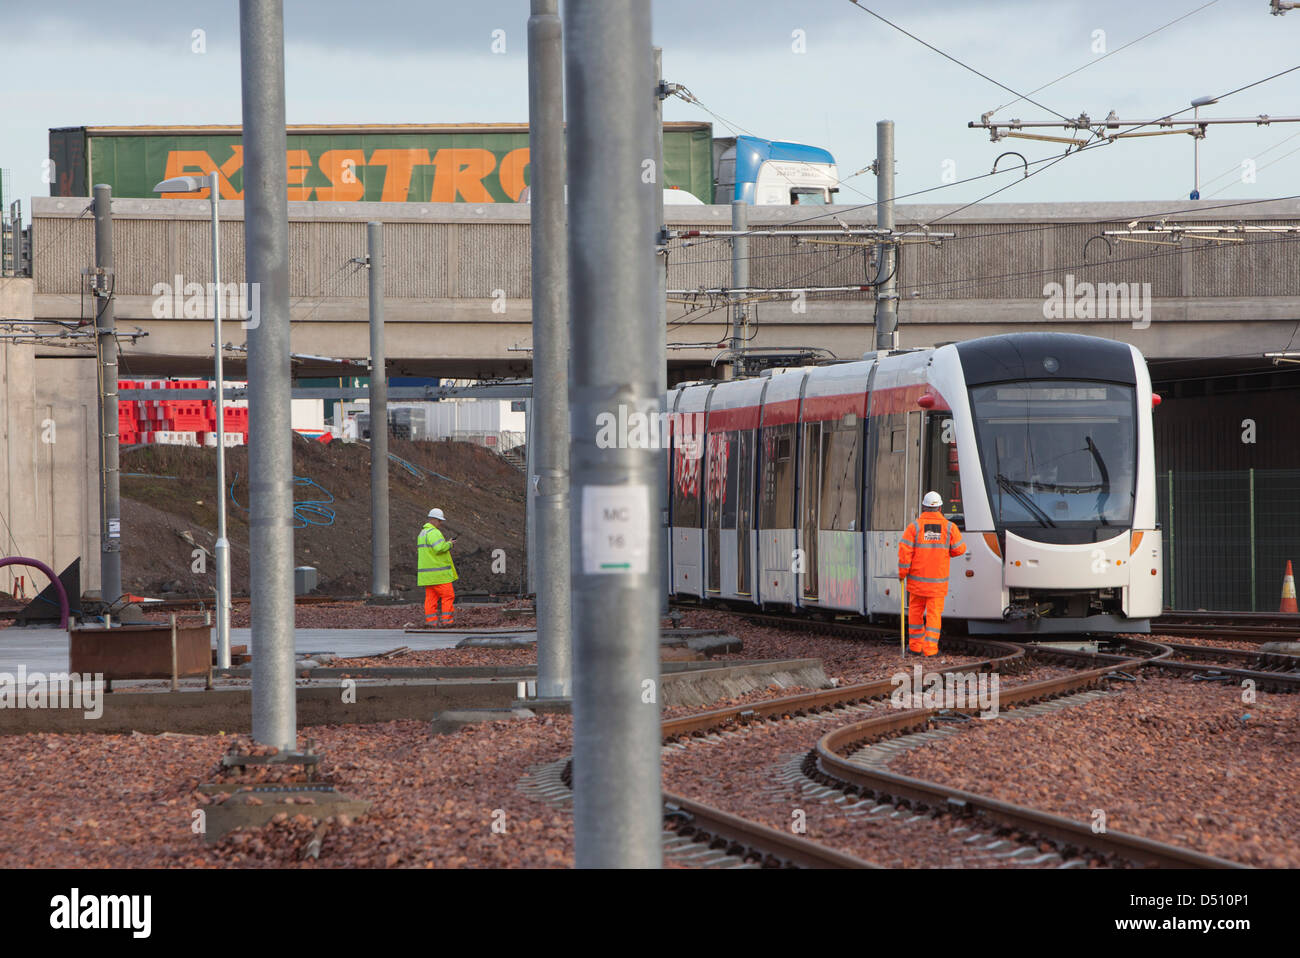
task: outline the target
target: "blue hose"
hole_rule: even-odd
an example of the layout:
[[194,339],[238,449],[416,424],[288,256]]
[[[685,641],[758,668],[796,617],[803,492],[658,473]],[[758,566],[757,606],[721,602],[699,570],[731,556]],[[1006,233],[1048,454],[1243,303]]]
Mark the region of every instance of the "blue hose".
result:
[[[336,501],[334,496],[309,477],[293,476],[294,487],[313,487],[328,498],[312,498],[299,500],[295,499],[293,511],[294,528],[299,529],[310,525],[333,526],[337,513],[327,505]],[[235,486],[240,474],[236,472],[230,486],[230,498],[235,507],[247,514],[248,510],[239,503],[235,496]]]

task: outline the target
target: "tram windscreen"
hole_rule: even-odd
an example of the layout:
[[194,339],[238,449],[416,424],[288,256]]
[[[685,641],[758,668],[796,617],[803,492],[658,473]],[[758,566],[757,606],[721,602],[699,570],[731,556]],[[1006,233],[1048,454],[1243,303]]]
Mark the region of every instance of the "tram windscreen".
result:
[[1136,467],[1135,388],[1107,383],[1068,381],[1037,382],[1031,381],[972,387],[970,391],[979,451],[996,526],[1128,525],[1132,518]]

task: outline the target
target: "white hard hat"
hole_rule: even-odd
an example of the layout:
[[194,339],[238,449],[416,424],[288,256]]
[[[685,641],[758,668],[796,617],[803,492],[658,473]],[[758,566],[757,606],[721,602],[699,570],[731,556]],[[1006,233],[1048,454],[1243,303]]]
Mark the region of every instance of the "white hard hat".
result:
[[442,521],[445,520],[445,516],[441,509],[435,508],[428,513],[428,517]]
[[941,506],[943,502],[942,498],[936,491],[930,491],[925,494],[922,501],[922,505],[927,508],[937,508]]

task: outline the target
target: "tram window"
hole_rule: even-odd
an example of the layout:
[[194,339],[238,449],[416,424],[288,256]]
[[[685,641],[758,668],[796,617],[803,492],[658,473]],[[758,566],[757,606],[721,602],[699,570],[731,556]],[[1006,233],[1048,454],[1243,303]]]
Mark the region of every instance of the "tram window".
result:
[[899,530],[904,526],[907,503],[906,487],[907,434],[906,413],[888,413],[872,421],[878,430],[870,482],[871,498],[870,521],[873,530]]
[[674,470],[673,493],[673,526],[683,528],[700,528],[701,520],[700,498],[703,457],[704,437],[685,437],[675,434],[673,454]]
[[738,476],[738,494],[736,498],[738,511],[737,529],[747,531],[752,527],[753,507],[753,454],[755,434],[753,430],[742,430],[737,434],[736,461]]
[[719,436],[721,447],[721,466],[723,475],[721,513],[721,527],[735,530],[737,523],[738,484],[740,468],[740,457],[738,447],[738,432],[725,432]]
[[768,426],[762,430],[762,464],[761,485],[762,493],[759,511],[759,526],[764,529],[790,529],[794,527],[795,466],[793,455],[794,425]]
[[926,474],[925,489],[938,492],[944,501],[941,511],[960,528],[964,528],[964,509],[962,501],[955,434],[951,414],[947,411],[931,413],[927,416],[926,429]]
[[862,428],[859,424],[831,426],[827,423],[822,440],[822,472],[820,528],[824,530],[855,531],[861,528],[858,517],[860,497],[860,453]]

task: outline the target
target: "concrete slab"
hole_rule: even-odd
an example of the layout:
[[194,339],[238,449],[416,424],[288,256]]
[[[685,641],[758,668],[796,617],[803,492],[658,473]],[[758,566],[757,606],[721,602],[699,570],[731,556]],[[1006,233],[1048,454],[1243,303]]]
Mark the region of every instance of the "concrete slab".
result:
[[502,709],[477,708],[448,710],[434,714],[431,724],[431,732],[436,735],[453,733],[467,725],[485,722],[518,720],[534,717],[535,713],[531,709],[514,707]]
[[[537,712],[567,712],[572,704],[567,700],[519,699],[519,683],[535,676],[535,666],[450,668],[396,668],[353,670],[335,669],[313,668],[310,678],[297,680],[296,697],[299,728],[315,725],[364,724],[397,720],[425,720],[442,710],[527,708]],[[251,682],[243,676],[216,679],[214,690],[204,691],[201,680],[172,693],[165,682],[131,683],[136,691],[122,691],[129,683],[114,683],[118,691],[95,696],[103,711],[92,719],[85,708],[0,709],[0,735],[43,733],[164,733],[212,734],[250,731]],[[760,688],[802,686],[821,688],[829,686],[818,658],[745,662],[669,663],[661,664],[661,702],[666,705],[702,705]]]
[[[295,633],[295,648],[298,653],[328,652],[345,657],[370,655],[403,646],[416,650],[449,649],[469,633],[464,631],[456,632],[411,634],[399,629],[298,629]],[[14,672],[20,664],[30,671],[66,671],[68,667],[69,633],[57,628],[24,627],[0,629],[0,671]],[[251,645],[251,630],[247,628],[231,629],[231,645]]]
[[[355,818],[369,811],[370,801],[355,800],[329,786],[286,786],[282,787],[254,787],[233,792],[224,802],[204,807],[204,839],[211,845],[234,829],[242,827],[260,827],[282,812],[289,816],[306,815],[316,822],[334,816],[345,815]],[[305,799],[310,800],[309,804],[300,803]]]

